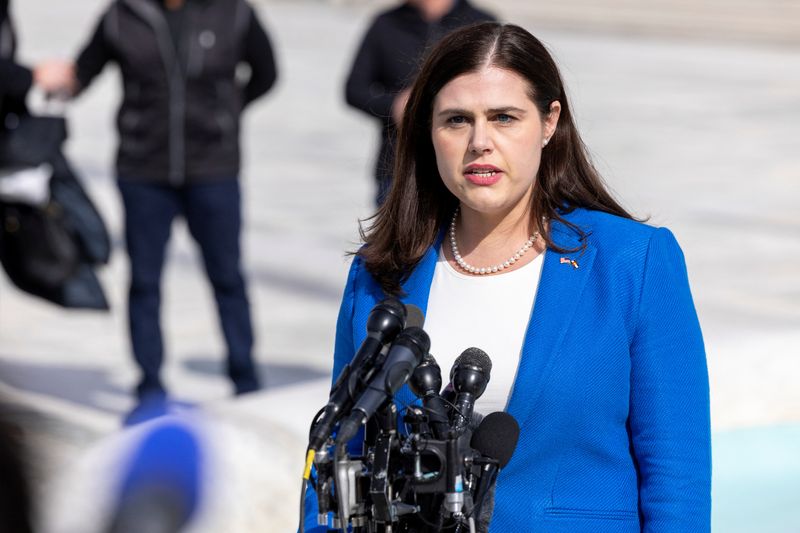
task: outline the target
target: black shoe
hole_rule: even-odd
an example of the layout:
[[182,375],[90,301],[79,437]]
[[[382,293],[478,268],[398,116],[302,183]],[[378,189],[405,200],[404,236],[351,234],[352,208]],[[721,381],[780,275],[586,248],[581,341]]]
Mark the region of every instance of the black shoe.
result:
[[166,394],[161,393],[145,394],[140,398],[138,403],[125,417],[122,424],[127,427],[131,426],[166,415],[169,411],[169,403]]
[[257,379],[252,379],[250,380],[239,380],[234,383],[235,393],[236,397],[241,395],[259,391],[262,388],[260,384]]

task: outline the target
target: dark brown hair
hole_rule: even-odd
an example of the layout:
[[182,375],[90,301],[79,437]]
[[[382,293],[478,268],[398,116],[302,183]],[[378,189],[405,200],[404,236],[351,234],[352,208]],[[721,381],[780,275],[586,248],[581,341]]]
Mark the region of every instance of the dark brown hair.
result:
[[573,121],[564,87],[557,66],[543,44],[527,31],[515,25],[487,22],[460,29],[450,34],[431,50],[412,88],[398,136],[392,187],[385,202],[374,216],[368,229],[361,225],[361,235],[365,244],[358,253],[364,260],[367,269],[388,294],[401,293],[400,286],[435,240],[440,230],[449,220],[459,201],[445,186],[439,174],[431,134],[431,119],[434,99],[443,86],[458,76],[478,70],[486,64],[515,72],[529,83],[531,98],[542,117],[548,116],[552,102],[560,101],[561,109],[557,127],[542,155],[531,201],[532,223],[544,238],[548,247],[562,251],[553,241],[542,219],[560,221],[577,232],[583,242],[586,235],[562,216],[579,207],[602,211],[628,218],[633,218],[611,196],[590,160]]

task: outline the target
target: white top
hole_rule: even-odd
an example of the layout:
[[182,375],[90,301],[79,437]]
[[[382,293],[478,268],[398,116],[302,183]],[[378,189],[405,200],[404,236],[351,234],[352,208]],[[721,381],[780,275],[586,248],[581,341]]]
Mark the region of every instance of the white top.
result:
[[469,347],[478,347],[488,354],[492,362],[490,380],[484,394],[477,400],[474,410],[482,414],[505,410],[517,372],[523,343],[532,312],[543,263],[543,253],[521,268],[498,275],[484,276],[467,275],[453,268],[446,260],[440,247],[430,292],[424,328],[431,338],[431,352],[441,369],[443,388],[449,381],[450,370],[460,354]]

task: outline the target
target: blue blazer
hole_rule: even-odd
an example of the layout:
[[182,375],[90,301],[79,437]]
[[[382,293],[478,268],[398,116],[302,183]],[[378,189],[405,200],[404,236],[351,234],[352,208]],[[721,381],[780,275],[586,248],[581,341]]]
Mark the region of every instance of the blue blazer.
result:
[[[671,232],[604,213],[580,209],[565,217],[589,235],[583,252],[561,253],[548,249],[508,408],[522,429],[514,456],[498,478],[491,532],[602,533],[701,533],[710,531],[711,456],[708,376],[701,332],[691,296],[682,252]],[[333,373],[336,377],[366,336],[366,321],[371,308],[386,296],[357,256],[352,263],[338,318]],[[403,286],[406,296],[402,299],[425,310],[437,257],[438,241],[426,254]],[[551,229],[554,241],[566,250],[580,245],[576,233],[556,222]],[[400,405],[416,401],[407,386],[396,397]]]

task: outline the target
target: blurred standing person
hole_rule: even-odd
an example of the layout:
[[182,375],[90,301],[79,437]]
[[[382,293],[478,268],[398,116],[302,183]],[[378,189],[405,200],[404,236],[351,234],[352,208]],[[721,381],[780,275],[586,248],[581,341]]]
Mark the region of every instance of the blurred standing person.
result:
[[348,104],[378,119],[381,125],[381,142],[375,166],[375,176],[377,188],[376,199],[377,206],[382,204],[391,185],[394,148],[398,125],[401,121],[411,85],[426,51],[452,30],[478,22],[496,20],[491,14],[474,7],[466,0],[407,0],[401,5],[378,14],[370,26],[360,45],[346,83],[346,100]]
[[17,41],[13,23],[9,14],[9,0],[0,0],[0,131],[6,128],[7,120],[14,120],[13,115],[19,116],[28,113],[25,103],[26,97],[29,91],[34,85],[39,87],[46,92],[52,92],[63,86],[64,82],[70,79],[71,70],[68,62],[58,61],[49,61],[40,64],[31,69],[14,61]]
[[[167,411],[168,399],[159,372],[164,357],[160,322],[160,279],[173,218],[184,216],[190,233],[201,249],[207,275],[213,287],[222,330],[228,348],[227,371],[237,394],[259,390],[260,384],[252,357],[253,333],[245,282],[240,263],[241,200],[238,176],[240,169],[239,131],[241,110],[272,87],[277,77],[271,43],[253,8],[244,0],[116,0],[108,7],[76,61],[76,94],[86,89],[109,61],[119,64],[124,92],[117,118],[119,137],[116,171],[125,213],[125,232],[131,272],[128,306],[130,334],[134,358],[142,374],[136,390],[139,402],[125,421],[132,424]],[[246,82],[241,77],[240,62],[249,66],[250,74]]]

